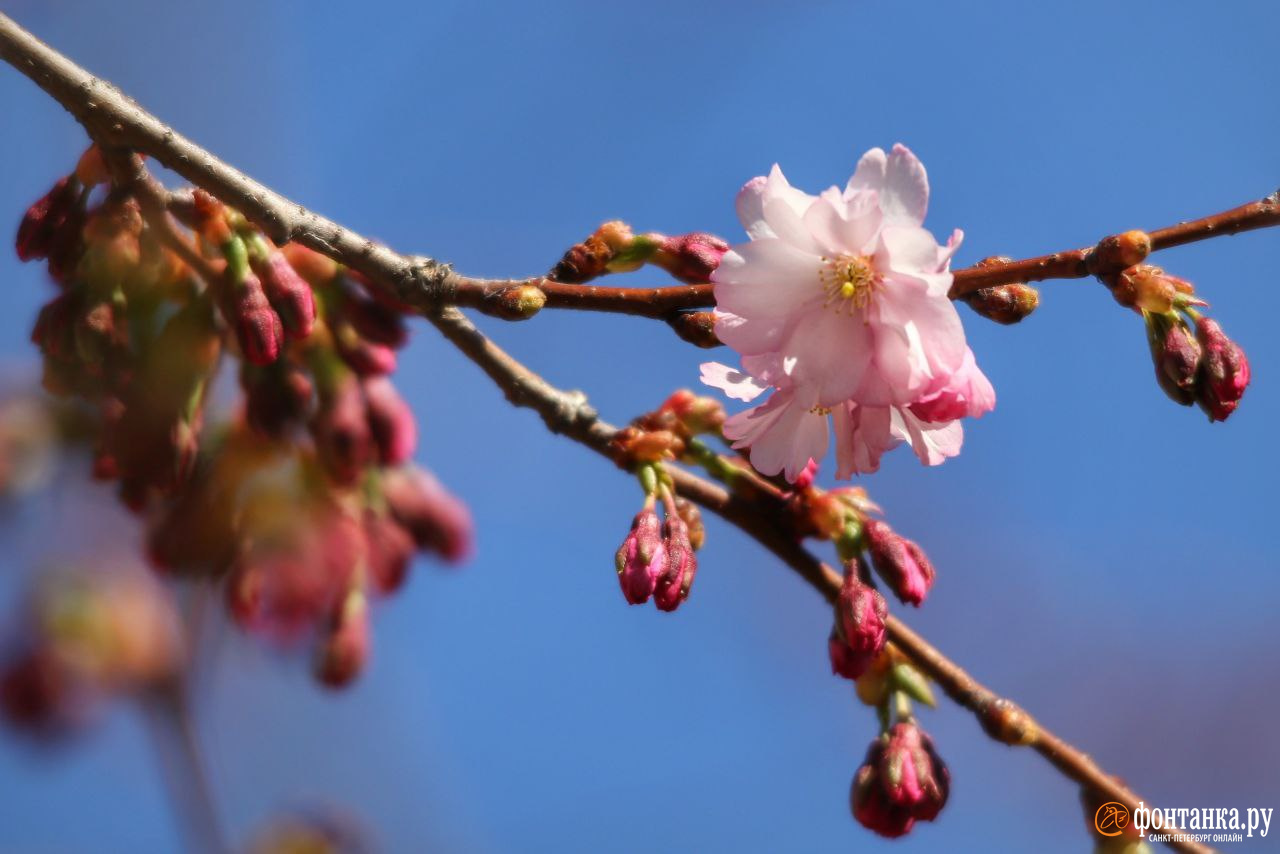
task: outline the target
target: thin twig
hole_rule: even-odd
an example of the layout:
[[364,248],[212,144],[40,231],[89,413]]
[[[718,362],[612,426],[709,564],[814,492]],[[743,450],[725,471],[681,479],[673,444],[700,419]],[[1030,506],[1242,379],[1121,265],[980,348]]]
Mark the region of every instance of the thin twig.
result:
[[143,698],[142,703],[147,714],[166,783],[174,808],[182,819],[181,826],[187,838],[189,850],[214,854],[221,854],[230,850],[223,840],[205,765],[196,735],[183,680],[176,677],[154,693]]

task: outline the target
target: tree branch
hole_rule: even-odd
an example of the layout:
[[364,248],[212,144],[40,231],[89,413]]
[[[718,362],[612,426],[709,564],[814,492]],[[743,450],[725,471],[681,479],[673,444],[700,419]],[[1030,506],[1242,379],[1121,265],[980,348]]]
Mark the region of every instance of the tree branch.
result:
[[[446,306],[454,303],[492,311],[494,299],[508,289],[532,283],[546,291],[548,305],[663,317],[675,310],[713,305],[710,285],[642,289],[565,285],[540,278],[521,281],[471,279],[452,272],[447,265],[426,257],[403,256],[278,195],[161,123],[109,83],[99,80],[0,14],[0,57],[34,81],[77,118],[93,139],[106,148],[124,148],[147,154],[240,211],[277,243],[298,242],[362,273],[374,283],[422,313],[500,387],[513,404],[538,411],[548,427],[605,456],[616,429],[598,418],[582,393],[558,390],[489,341],[460,311]],[[892,641],[955,701],[972,712],[990,735],[1006,743],[1031,745],[1071,780],[1134,808],[1139,799],[1079,750],[1041,727],[1014,704],[997,696],[892,616],[887,626]],[[780,493],[762,490],[748,500],[688,472],[672,468],[676,491],[728,520],[773,552],[831,602],[837,596],[841,576],[805,550],[783,522]],[[1058,277],[1075,278],[1091,249],[956,273],[962,292],[996,284]],[[1226,233],[1277,224],[1275,196],[1231,211],[1154,233],[1165,247]],[[1211,850],[1193,843],[1171,842],[1173,849],[1196,853]]]
[[[39,85],[75,117],[99,144],[145,153],[243,213],[275,243],[298,242],[356,270],[406,304],[424,313],[437,305],[459,305],[502,316],[497,297],[513,288],[534,284],[546,293],[546,307],[611,312],[665,319],[678,310],[715,306],[711,284],[640,288],[615,288],[557,283],[540,276],[522,280],[479,279],[458,274],[446,264],[424,256],[404,256],[291,201],[249,177],[159,121],[113,85],[90,74],[0,13],[0,57]],[[1087,260],[1094,246],[1023,260],[957,269],[951,294],[954,299],[985,287],[1011,283],[1087,277]],[[1223,212],[1151,232],[1153,250],[1280,224],[1280,193]]]

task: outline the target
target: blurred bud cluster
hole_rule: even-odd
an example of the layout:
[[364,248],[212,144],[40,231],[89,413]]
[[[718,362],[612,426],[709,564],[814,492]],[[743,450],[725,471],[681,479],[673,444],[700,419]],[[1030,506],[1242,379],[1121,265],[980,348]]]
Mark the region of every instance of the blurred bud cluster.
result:
[[[390,379],[408,335],[402,309],[359,275],[298,244],[275,245],[243,216],[203,191],[169,195],[170,203],[157,213],[126,184],[116,187],[97,147],[29,209],[18,230],[16,246],[20,259],[45,261],[57,291],[40,312],[31,337],[44,357],[44,389],[90,413],[95,477],[118,484],[121,501],[145,520],[149,558],[170,576],[212,578],[225,586],[226,605],[238,626],[276,642],[313,645],[316,677],[329,686],[347,685],[369,658],[369,601],[401,586],[414,553],[428,552],[453,562],[468,555],[472,534],[468,510],[430,474],[410,463],[419,434],[415,418]],[[237,403],[223,407],[214,386],[225,362],[238,382]]]

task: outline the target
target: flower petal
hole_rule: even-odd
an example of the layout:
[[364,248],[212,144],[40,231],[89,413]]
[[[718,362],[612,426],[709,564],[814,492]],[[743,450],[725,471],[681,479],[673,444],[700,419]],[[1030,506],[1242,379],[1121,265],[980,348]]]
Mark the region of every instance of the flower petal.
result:
[[881,191],[885,186],[887,167],[887,158],[883,149],[877,147],[869,150],[859,160],[855,172],[848,182],[846,189],[846,196],[850,196],[859,191],[868,190]]
[[887,223],[919,225],[924,221],[927,210],[929,191],[927,176],[924,166],[908,148],[901,144],[896,144],[888,158],[881,204]]
[[717,362],[708,362],[701,365],[701,381],[707,385],[720,390],[733,399],[744,401],[751,401],[767,390],[768,386],[757,383],[754,378],[747,374]]

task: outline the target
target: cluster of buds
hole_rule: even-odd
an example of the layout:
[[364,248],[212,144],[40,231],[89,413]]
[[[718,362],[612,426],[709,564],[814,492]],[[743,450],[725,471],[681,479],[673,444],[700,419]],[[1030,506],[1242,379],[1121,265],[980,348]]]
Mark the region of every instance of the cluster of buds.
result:
[[613,446],[615,460],[622,466],[632,468],[645,463],[659,463],[689,458],[701,450],[697,438],[702,435],[719,433],[725,418],[724,406],[714,398],[696,395],[688,389],[680,389],[675,392],[657,409],[635,419],[614,437]]
[[[1011,325],[1019,322],[1035,311],[1039,303],[1039,294],[1037,289],[1025,283],[1013,283],[982,288],[965,294],[961,299],[978,314],[1003,325]],[[1010,263],[1013,259],[1007,256],[992,256],[979,261],[975,267],[984,268]]]
[[919,606],[925,599],[936,577],[934,566],[918,544],[898,534],[885,522],[871,515],[881,511],[861,487],[845,487],[827,491],[814,485],[815,466],[812,462],[792,486],[791,503],[801,531],[834,541],[846,568],[846,584],[859,577],[869,582],[871,573],[866,572],[867,559],[891,592],[903,603]]
[[939,815],[949,796],[950,772],[935,750],[931,738],[908,718],[897,723],[871,743],[864,761],[855,774],[851,788],[850,803],[854,817],[864,826],[882,836],[894,838],[908,834],[917,821],[932,821]]
[[138,696],[171,684],[183,665],[184,654],[180,624],[173,602],[160,585],[141,571],[120,571],[98,567],[95,571],[45,573],[24,611],[20,633],[0,667],[0,710],[11,726],[38,737],[52,737],[68,733],[87,723],[104,700],[115,696]]
[[[125,504],[148,518],[150,555],[158,566],[173,574],[226,579],[228,609],[245,629],[273,638],[318,637],[317,676],[328,685],[347,684],[369,656],[368,601],[401,585],[413,554],[423,550],[456,562],[468,553],[472,530],[466,509],[426,472],[408,466],[418,437],[416,419],[389,379],[408,337],[403,308],[357,274],[298,244],[277,246],[236,211],[201,190],[175,197],[169,208],[190,234],[164,214],[152,216],[128,190],[115,189],[96,149],[90,149],[78,168],[31,208],[19,229],[17,251],[24,260],[46,258],[59,292],[41,312],[32,337],[44,353],[46,390],[91,406],[97,414],[94,472],[99,479],[117,481]],[[237,361],[243,408],[216,422],[208,391],[225,359]]]
[[724,239],[708,233],[698,231],[670,237],[654,232],[635,234],[625,222],[611,221],[605,223],[583,241],[570,248],[548,275],[550,279],[566,283],[585,283],[606,274],[633,271],[648,263],[657,266],[679,281],[692,284],[706,283],[730,247]]
[[1197,310],[1207,304],[1197,296],[1191,282],[1143,262],[1151,248],[1150,237],[1142,231],[1131,231],[1104,239],[1089,257],[1089,268],[1109,287],[1116,301],[1140,314],[1145,320],[1149,347],[1158,384],[1170,399],[1186,407],[1197,403],[1211,421],[1223,421],[1235,411],[1250,381],[1250,365],[1241,347],[1225,335],[1218,323]]
[[[673,611],[688,598],[697,569],[696,550],[702,547],[704,535],[700,512],[696,506],[687,500],[675,497],[664,471],[659,466],[647,465],[640,469],[640,478],[646,493],[644,505],[633,521],[631,529],[616,554],[615,567],[623,594],[629,604],[645,604],[651,597],[659,611]],[[660,494],[665,517],[660,519],[656,507]]]

